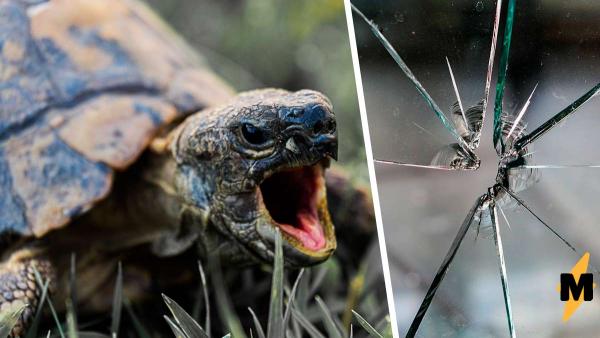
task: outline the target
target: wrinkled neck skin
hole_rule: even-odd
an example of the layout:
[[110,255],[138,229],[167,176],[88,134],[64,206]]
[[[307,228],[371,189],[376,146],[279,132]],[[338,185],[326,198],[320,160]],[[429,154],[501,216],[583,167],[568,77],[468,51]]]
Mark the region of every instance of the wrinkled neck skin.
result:
[[161,152],[147,151],[134,167],[117,177],[114,190],[106,201],[92,211],[87,220],[114,239],[101,241],[101,245],[105,243],[109,245],[99,249],[102,251],[117,252],[141,245],[149,244],[151,252],[160,257],[165,257],[177,255],[197,245],[199,255],[204,258],[217,251],[223,260],[240,264],[247,264],[255,261],[251,254],[243,252],[242,248],[236,245],[230,245],[230,241],[211,223],[208,208],[210,196],[214,196],[215,182],[207,178],[214,177],[208,168],[194,168],[178,165],[169,151]]
[[[254,256],[246,250],[228,233],[228,229],[219,227],[212,219],[218,216],[213,212],[211,207],[225,199],[219,191],[223,189],[216,188],[221,184],[222,173],[217,172],[216,168],[210,166],[177,164],[175,159],[169,154],[157,154],[149,153],[145,168],[140,178],[141,192],[132,192],[131,203],[135,204],[136,213],[130,217],[139,219],[138,223],[149,224],[159,219],[158,236],[151,239],[153,252],[159,256],[168,256],[177,255],[197,243],[199,255],[207,259],[209,255],[218,255],[221,260],[238,265],[256,262]],[[159,201],[155,208],[147,208],[154,201]]]

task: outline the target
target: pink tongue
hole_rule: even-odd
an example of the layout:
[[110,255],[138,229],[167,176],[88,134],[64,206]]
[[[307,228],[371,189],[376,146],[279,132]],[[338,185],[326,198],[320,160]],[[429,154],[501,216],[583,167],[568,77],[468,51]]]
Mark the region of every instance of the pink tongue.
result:
[[310,250],[316,251],[324,248],[326,243],[323,230],[317,218],[311,214],[302,212],[297,216],[298,218],[299,228],[286,224],[280,224],[283,230],[302,242],[303,246]]
[[298,216],[298,221],[302,229],[312,238],[314,242],[314,247],[311,249],[316,250],[324,248],[326,243],[322,227],[318,219],[314,216],[307,213],[300,213]]

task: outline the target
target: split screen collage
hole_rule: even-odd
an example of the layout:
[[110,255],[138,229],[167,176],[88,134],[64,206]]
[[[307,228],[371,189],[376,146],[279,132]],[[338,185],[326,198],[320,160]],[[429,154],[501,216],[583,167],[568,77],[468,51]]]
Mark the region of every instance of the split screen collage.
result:
[[600,302],[598,297],[600,242],[598,198],[600,189],[600,99],[600,3],[593,0],[293,0],[0,0],[0,338],[36,337],[329,338],[471,337],[600,338]]

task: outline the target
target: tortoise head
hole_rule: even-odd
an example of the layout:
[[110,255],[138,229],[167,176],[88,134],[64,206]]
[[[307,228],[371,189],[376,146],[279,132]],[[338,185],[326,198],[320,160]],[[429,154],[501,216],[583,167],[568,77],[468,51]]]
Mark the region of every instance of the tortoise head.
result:
[[329,166],[330,158],[337,159],[337,142],[336,123],[330,101],[321,93],[309,90],[295,92],[273,89],[263,89],[240,94],[229,104],[199,113],[187,119],[173,134],[172,151],[178,163],[176,186],[185,203],[207,211],[207,222],[225,236],[226,245],[234,245],[260,260],[272,261],[276,229],[281,230],[286,261],[291,266],[303,266],[317,263],[329,258],[336,246],[334,230],[327,207],[324,172]]

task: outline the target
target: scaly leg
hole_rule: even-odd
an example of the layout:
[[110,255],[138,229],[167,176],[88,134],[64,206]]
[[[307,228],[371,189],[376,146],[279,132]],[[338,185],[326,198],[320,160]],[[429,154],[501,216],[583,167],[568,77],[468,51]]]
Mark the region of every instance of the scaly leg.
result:
[[43,279],[52,281],[54,278],[54,273],[50,262],[41,257],[36,257],[30,249],[21,249],[12,254],[10,258],[0,264],[0,311],[4,310],[12,305],[21,304],[27,304],[28,306],[22,314],[20,319],[12,331],[11,336],[15,337],[24,335],[27,327],[31,322],[37,308],[42,291],[42,289],[36,281],[35,272],[37,270]]

